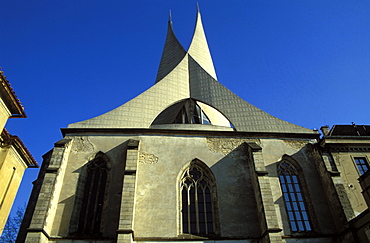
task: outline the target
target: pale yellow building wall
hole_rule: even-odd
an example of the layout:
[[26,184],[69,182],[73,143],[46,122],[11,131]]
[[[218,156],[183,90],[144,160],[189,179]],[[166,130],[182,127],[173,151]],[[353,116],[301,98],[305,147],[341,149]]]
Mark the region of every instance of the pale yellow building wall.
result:
[[[9,148],[0,148],[0,210],[0,234],[1,234],[5,225],[7,218],[12,206],[17,190],[21,180],[20,176],[22,177],[24,169],[18,168],[18,163],[16,158],[9,153]],[[0,134],[2,130],[3,130],[8,119],[11,115],[9,111],[5,105],[2,99],[0,99]],[[13,177],[11,181],[11,185],[8,189],[9,180]],[[14,172],[14,176],[12,176],[13,172],[13,168],[19,169]]]
[[2,99],[0,99],[0,131],[2,131],[5,126],[5,125],[7,121],[11,115],[11,114],[5,105]]
[[0,233],[1,233],[5,225],[8,215],[10,211],[17,192],[23,176],[25,170],[27,166],[19,155],[16,151],[11,145],[6,147],[0,148],[0,210]]
[[[360,214],[361,213],[368,208],[365,200],[362,194],[362,189],[359,183],[358,179],[360,176],[357,166],[353,158],[359,157],[363,157],[367,158],[368,163],[370,158],[370,153],[362,152],[332,152],[332,156],[335,163],[339,172],[340,172],[340,176],[353,212],[352,218]],[[348,214],[347,216],[349,221],[351,218]]]

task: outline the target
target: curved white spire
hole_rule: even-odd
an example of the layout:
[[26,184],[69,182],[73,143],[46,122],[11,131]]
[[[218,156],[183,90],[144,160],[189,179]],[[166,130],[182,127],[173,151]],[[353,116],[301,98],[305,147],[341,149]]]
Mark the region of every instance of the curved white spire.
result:
[[[97,117],[80,122],[70,124],[68,128],[151,128],[151,125],[162,112],[168,108],[181,101],[189,98],[203,103],[216,110],[225,117],[233,126],[235,131],[244,132],[283,133],[295,133],[316,134],[317,132],[307,129],[277,118],[265,112],[245,101],[218,82],[201,21],[201,17],[198,8],[197,15],[197,21],[192,41],[188,52],[185,51],[173,33],[171,21],[171,15],[168,25],[168,29],[166,41],[157,77],[156,84],[135,98],[113,110]],[[172,112],[171,116],[179,114]]]
[[216,80],[217,80],[217,78],[215,70],[210,52],[205,34],[202,23],[201,18],[201,17],[198,5],[197,6],[197,17],[196,24],[193,36],[188,52],[191,57],[210,75]]
[[166,40],[162,54],[162,55],[156,79],[156,83],[160,81],[180,63],[186,54],[185,50],[177,39],[174,33],[172,26],[172,18],[171,13],[170,11],[169,17],[167,35]]

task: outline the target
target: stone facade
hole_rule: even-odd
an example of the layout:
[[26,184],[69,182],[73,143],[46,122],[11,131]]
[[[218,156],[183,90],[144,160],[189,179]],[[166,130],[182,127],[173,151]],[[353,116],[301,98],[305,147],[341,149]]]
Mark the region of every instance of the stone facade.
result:
[[218,82],[198,11],[193,40],[187,52],[175,38],[170,20],[165,45],[155,85],[132,100],[112,111],[88,120],[72,124],[62,130],[64,138],[55,144],[54,148],[46,154],[39,176],[36,181],[17,242],[159,242],[163,241],[272,242],[347,242],[356,238],[347,223],[366,209],[359,189],[346,188],[347,180],[356,181],[358,175],[355,164],[345,165],[334,160],[335,155],[325,147],[319,133],[276,118],[247,103]]

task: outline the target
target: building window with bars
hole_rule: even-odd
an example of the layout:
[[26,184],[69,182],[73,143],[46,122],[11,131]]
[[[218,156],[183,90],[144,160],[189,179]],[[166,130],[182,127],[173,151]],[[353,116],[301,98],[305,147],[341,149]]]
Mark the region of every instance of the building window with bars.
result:
[[202,162],[198,160],[193,160],[183,173],[180,183],[181,201],[181,209],[182,233],[187,234],[206,235],[215,234],[215,201],[216,199],[215,184],[213,175],[209,168]]
[[369,165],[366,158],[364,157],[355,157],[354,160],[356,164],[359,171],[360,175],[362,175],[368,171],[369,169]]
[[278,170],[279,178],[280,182],[287,213],[291,228],[292,232],[307,232],[312,231],[311,223],[309,217],[306,205],[304,198],[299,176],[297,169],[290,162],[283,160],[279,165]]

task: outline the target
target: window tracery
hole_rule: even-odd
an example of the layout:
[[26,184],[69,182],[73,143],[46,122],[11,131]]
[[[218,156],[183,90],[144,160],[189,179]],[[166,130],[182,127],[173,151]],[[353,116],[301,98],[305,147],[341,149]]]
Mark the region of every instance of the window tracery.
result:
[[180,182],[181,200],[182,233],[189,234],[214,234],[215,232],[214,202],[215,194],[213,177],[209,174],[212,172],[206,170],[195,161],[193,161],[190,165],[184,172]]
[[284,200],[289,221],[292,232],[305,232],[312,231],[312,229],[306,205],[304,199],[302,188],[299,179],[299,174],[296,168],[289,161],[283,160],[279,165],[278,170],[279,178],[282,190]]
[[82,203],[79,218],[78,224],[77,233],[82,234],[101,234],[100,224],[101,225],[104,202],[108,176],[108,160],[104,153],[99,152],[92,161],[87,164],[87,168],[85,182],[84,186]]

